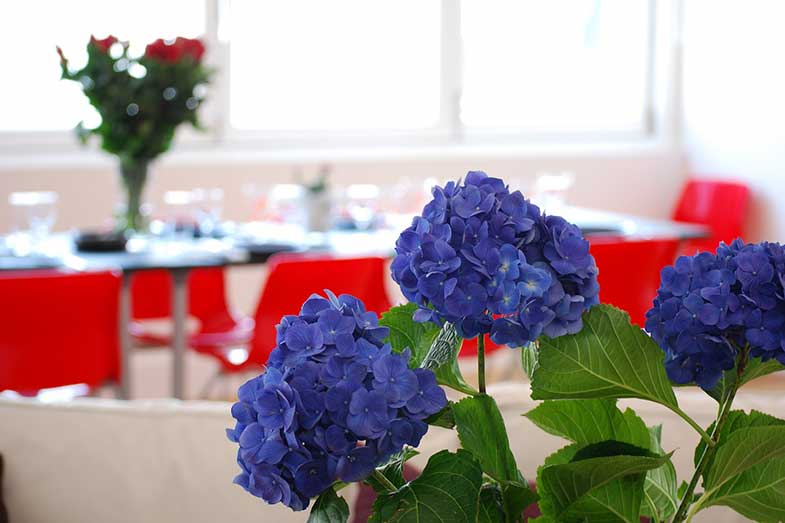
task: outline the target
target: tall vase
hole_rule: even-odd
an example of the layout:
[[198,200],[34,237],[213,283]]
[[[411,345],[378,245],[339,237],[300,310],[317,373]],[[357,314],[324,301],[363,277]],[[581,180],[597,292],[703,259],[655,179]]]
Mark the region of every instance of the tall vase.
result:
[[120,160],[120,169],[121,177],[125,198],[125,205],[118,220],[118,229],[125,231],[140,231],[143,227],[141,211],[142,195],[146,181],[148,172],[149,160],[129,159],[125,158]]

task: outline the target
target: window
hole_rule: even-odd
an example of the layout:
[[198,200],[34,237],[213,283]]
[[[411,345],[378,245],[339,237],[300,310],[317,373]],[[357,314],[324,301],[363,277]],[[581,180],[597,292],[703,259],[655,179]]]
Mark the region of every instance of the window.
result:
[[54,48],[59,44],[75,67],[86,60],[85,46],[91,33],[101,37],[112,34],[137,44],[136,52],[141,53],[145,44],[159,37],[201,35],[205,30],[205,10],[203,2],[192,0],[136,0],[132,3],[106,0],[82,0],[75,2],[52,0],[28,0],[20,2],[3,2],[0,6],[0,62],[4,71],[0,85],[0,131],[47,131],[72,129],[80,120],[94,118],[91,108],[75,83],[60,81],[60,64]]
[[203,141],[204,146],[241,139],[283,139],[296,143],[302,138],[345,136],[349,146],[359,137],[376,136],[381,143],[392,136],[433,137],[446,142],[483,136],[577,133],[590,138],[609,132],[644,133],[653,95],[654,0],[338,0],[330,2],[319,0],[138,0],[131,4],[117,0],[83,0],[77,3],[54,0],[31,0],[0,5],[0,60],[5,72],[0,88],[0,137],[19,132],[65,131],[83,119],[95,118],[76,85],[59,81],[59,63],[53,46],[60,44],[74,63],[84,59],[84,44],[91,33],[101,36],[111,33],[132,42],[140,54],[145,44],[157,37],[206,35],[211,63],[218,73],[210,94],[205,121],[216,139]]
[[315,0],[233,0],[232,5],[230,39],[230,125],[239,129],[284,130],[288,131],[309,130],[421,129],[437,126],[439,114],[440,50],[440,3],[432,0],[400,0],[394,1],[345,0],[334,2]]
[[460,118],[467,127],[500,127],[548,130],[608,130],[641,129],[647,100],[649,52],[648,2],[637,0],[568,0],[528,1],[506,0],[463,0],[461,15],[464,56],[463,92]]

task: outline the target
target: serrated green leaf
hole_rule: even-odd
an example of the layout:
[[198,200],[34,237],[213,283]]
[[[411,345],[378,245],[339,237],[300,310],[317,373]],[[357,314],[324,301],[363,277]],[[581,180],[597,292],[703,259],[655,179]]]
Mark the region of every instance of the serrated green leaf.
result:
[[538,365],[538,350],[535,343],[530,343],[520,347],[521,355],[521,361],[522,367],[527,377],[531,380],[533,376],[534,372]]
[[431,344],[427,353],[419,366],[433,370],[439,368],[456,359],[463,340],[459,335],[452,324],[446,323],[437,333]]
[[[642,420],[629,408],[622,412],[616,405],[616,400],[606,399],[594,400],[547,400],[525,415],[529,419],[545,431],[582,445],[612,440],[628,443],[651,451],[657,454],[663,454],[659,441],[659,432],[657,428],[649,429]],[[674,513],[678,505],[675,469],[669,460],[661,467],[648,472],[645,479],[643,513],[662,521]],[[612,495],[613,488],[600,497]]]
[[740,428],[736,430],[725,439],[720,441],[710,468],[705,477],[704,486],[707,493],[718,489],[725,483],[755,466],[768,461],[785,457],[785,424],[775,426],[759,426]]
[[706,500],[702,503],[702,507],[717,505],[728,506],[744,516],[752,520],[767,523],[775,523],[785,521],[785,459],[781,458],[762,463],[753,467],[724,484],[721,488],[707,496]]
[[337,495],[332,487],[322,493],[317,499],[312,507],[308,518],[307,523],[346,523],[349,516],[349,509],[345,500]]
[[440,385],[446,386],[464,394],[471,395],[477,394],[479,392],[468,384],[463,377],[458,364],[457,359],[439,367],[434,371],[437,381]]
[[453,405],[453,412],[460,441],[462,447],[470,452],[480,463],[484,472],[498,481],[518,481],[520,477],[515,460],[509,446],[509,442],[502,416],[493,398],[485,394],[465,398]]
[[521,481],[503,481],[501,484],[503,502],[506,513],[510,515],[510,520],[515,522],[520,521],[522,513],[526,508],[539,499],[539,496],[529,488],[529,486]]
[[431,369],[434,373],[439,384],[469,395],[478,393],[464,380],[457,363],[457,357],[462,341],[451,324],[446,324],[441,328],[431,323],[416,323],[412,318],[413,313],[417,310],[417,306],[412,303],[408,304],[394,307],[381,315],[380,324],[389,328],[390,332],[387,340],[395,352],[401,352],[408,347],[411,351],[412,356],[408,365],[412,368],[422,367]]
[[560,521],[613,521],[638,522],[646,471],[659,467],[668,460],[668,456],[657,456],[645,449],[620,442],[610,441],[581,447],[572,445],[549,457],[538,476],[538,488],[541,508],[544,514]]
[[[420,454],[416,449],[410,447],[406,447],[401,451],[396,453],[387,460],[388,461],[376,469],[389,480],[394,485],[399,488],[406,483],[403,474],[403,467],[408,460]],[[387,488],[379,483],[372,474],[365,481],[378,493],[387,492]]]
[[[669,459],[665,464],[658,468],[648,471],[645,479],[644,490],[644,498],[641,513],[645,516],[660,521],[664,521],[673,516],[678,508],[680,498],[677,491],[677,479],[675,467]],[[649,428],[651,440],[649,450],[657,454],[664,454],[661,444],[661,425]]]
[[638,327],[631,324],[627,313],[608,305],[597,305],[583,316],[583,328],[578,334],[562,336],[556,339],[540,338],[539,363],[532,381],[532,399],[629,398],[639,398],[662,404],[674,410],[678,410],[678,403],[664,368],[664,353],[648,335]]
[[477,523],[505,523],[505,517],[503,507],[501,491],[497,484],[487,484],[482,487],[480,494]]
[[[781,420],[770,415],[753,409],[749,414],[739,410],[734,410],[729,412],[718,439],[719,444],[722,445],[732,433],[741,428],[780,425],[785,424],[785,421]],[[701,440],[695,450],[694,457],[694,463],[696,467],[706,448],[706,443]],[[711,468],[713,460],[709,460],[708,464],[704,468],[704,477],[707,475]],[[709,432],[713,432],[715,424],[713,422],[708,429]]]
[[452,408],[454,402],[448,400],[448,404],[443,409],[424,420],[429,425],[450,429],[455,428],[455,420]]
[[429,460],[421,475],[395,492],[379,496],[373,506],[373,513],[369,521],[373,523],[400,522],[417,522],[421,523],[455,521],[455,522],[476,521],[478,512],[479,498],[482,482],[482,471],[479,464],[468,451],[459,450],[454,454],[445,450],[433,455]]
[[772,359],[763,363],[759,357],[750,359],[740,381],[738,378],[736,368],[725,371],[716,386],[711,390],[706,393],[719,402],[726,396],[731,387],[735,386],[738,379],[738,388],[756,379],[769,374],[785,370],[785,367],[776,360]]
[[626,442],[646,449],[650,449],[650,434],[644,422],[629,408],[624,412],[619,410],[614,399],[593,399],[589,400],[548,400],[524,415],[543,430],[582,445],[611,440]]
[[[780,431],[785,430],[785,421],[758,411],[747,412],[731,410],[720,434],[717,450],[704,475],[704,483],[707,489],[705,495],[697,500],[701,509],[715,505],[724,505],[732,508],[741,514],[757,521],[769,522],[782,521],[785,517],[785,457],[763,459],[757,464],[717,485],[709,484],[710,479],[714,482],[724,473],[716,468],[720,465],[718,458],[726,461],[741,439],[749,436],[747,430],[765,430],[769,428]],[[763,446],[755,452],[758,456],[762,456],[773,449]],[[696,460],[703,452],[706,446],[702,445],[696,449]]]
[[410,367],[414,368],[418,367],[426,356],[433,342],[440,330],[438,326],[431,323],[419,323],[412,320],[412,315],[418,308],[416,304],[410,303],[394,307],[382,314],[379,321],[380,325],[388,327],[390,332],[387,340],[391,345],[394,352],[402,352],[406,347],[411,350],[412,356],[410,363]]

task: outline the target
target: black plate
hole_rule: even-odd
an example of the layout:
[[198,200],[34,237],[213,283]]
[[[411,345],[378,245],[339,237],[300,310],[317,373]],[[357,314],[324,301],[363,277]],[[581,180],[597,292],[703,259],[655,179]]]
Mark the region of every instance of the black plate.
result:
[[127,240],[125,233],[112,232],[108,233],[80,232],[75,236],[74,240],[77,250],[81,252],[117,252],[124,251],[126,246]]

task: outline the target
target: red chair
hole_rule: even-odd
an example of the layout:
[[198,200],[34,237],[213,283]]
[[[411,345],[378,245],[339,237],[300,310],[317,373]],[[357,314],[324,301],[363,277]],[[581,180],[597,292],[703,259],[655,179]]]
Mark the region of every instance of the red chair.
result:
[[[228,345],[246,342],[250,339],[253,329],[253,320],[236,314],[230,310],[226,300],[225,277],[223,268],[207,268],[190,271],[188,285],[189,314],[200,321],[199,331],[189,338],[190,345],[194,347]],[[132,316],[134,320],[129,329],[138,342],[149,345],[171,345],[171,336],[152,333],[138,320],[165,319],[171,317],[171,308],[172,282],[170,273],[165,270],[140,271],[133,275],[131,283],[132,303]]]
[[723,241],[727,243],[742,235],[749,199],[749,190],[747,186],[738,183],[694,179],[688,181],[682,193],[673,215],[673,220],[706,225],[711,229],[711,236],[705,239],[691,240],[685,243],[681,251],[691,256],[698,251],[707,251],[714,252],[719,242]]
[[279,254],[270,258],[268,278],[262,291],[255,317],[255,327],[252,339],[247,348],[209,347],[197,348],[199,352],[210,355],[219,361],[223,373],[235,373],[263,365],[276,344],[276,326],[283,315],[293,315],[298,313],[304,301],[313,293],[324,294],[324,289],[329,289],[337,295],[350,293],[363,301],[367,309],[380,315],[391,307],[385,287],[387,277],[386,260],[380,257],[338,258],[300,254]]
[[598,280],[600,287],[599,301],[613,305],[628,312],[633,323],[643,328],[645,322],[645,314],[651,307],[660,284],[660,272],[663,267],[674,262],[679,244],[677,239],[640,240],[626,241],[622,238],[612,237],[590,237],[590,251],[594,257],[599,270]]
[[53,271],[0,273],[0,390],[10,389],[25,394],[42,389],[83,383],[96,388],[108,382],[119,382],[120,364],[118,334],[118,305],[120,278],[116,273],[104,272],[71,274]]

